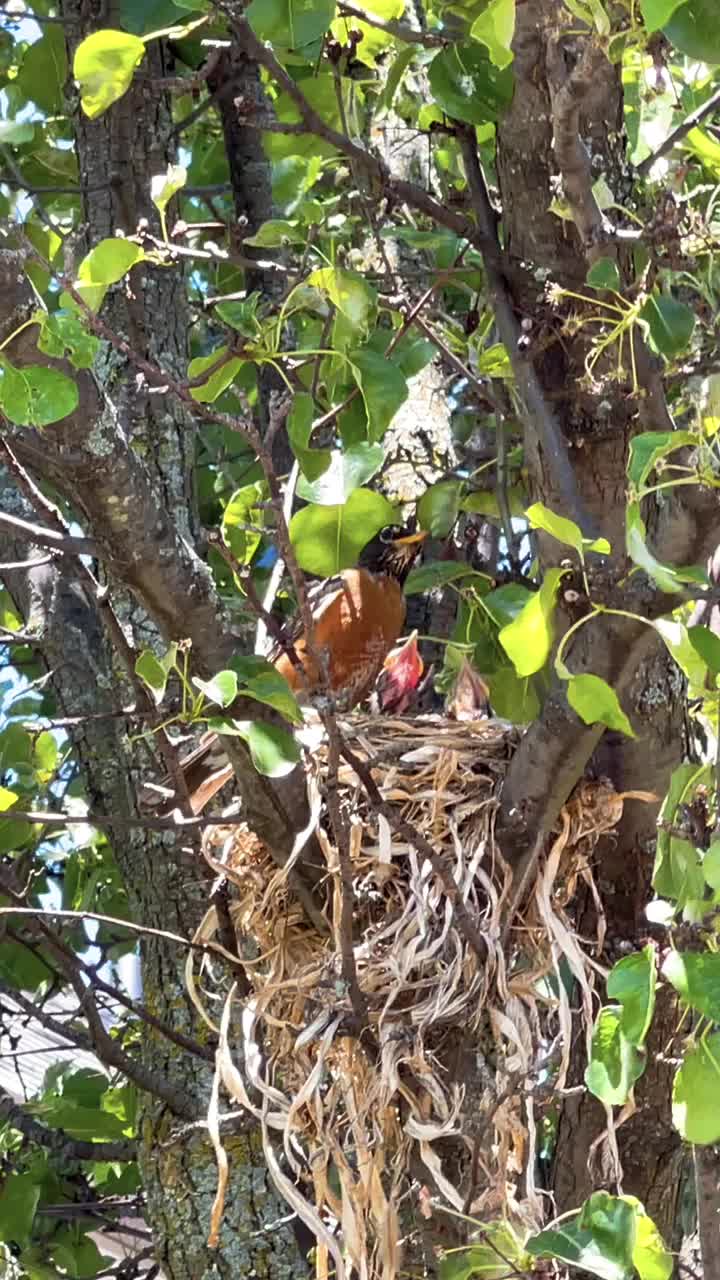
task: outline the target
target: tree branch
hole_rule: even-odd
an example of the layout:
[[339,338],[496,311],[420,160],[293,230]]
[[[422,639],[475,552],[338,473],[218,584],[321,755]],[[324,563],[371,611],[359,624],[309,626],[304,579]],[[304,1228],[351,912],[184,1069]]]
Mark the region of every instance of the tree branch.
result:
[[636,173],[641,177],[646,177],[650,172],[657,161],[663,157],[694,128],[705,118],[720,107],[720,89],[718,89],[707,101],[688,115],[682,123],[675,128],[655,151],[636,166]]
[[46,1148],[63,1161],[113,1161],[130,1162],[136,1159],[136,1143],[132,1140],[104,1141],[92,1142],[74,1138],[60,1128],[50,1128],[29,1115],[21,1105],[15,1102],[9,1094],[0,1090],[0,1119],[22,1133],[25,1138]]
[[367,12],[354,4],[341,0],[339,9],[342,16],[348,16],[364,22],[370,26],[385,32],[404,43],[413,44],[428,48],[441,48],[451,43],[449,38],[440,34],[417,31],[407,23],[390,20],[384,20],[372,13]]

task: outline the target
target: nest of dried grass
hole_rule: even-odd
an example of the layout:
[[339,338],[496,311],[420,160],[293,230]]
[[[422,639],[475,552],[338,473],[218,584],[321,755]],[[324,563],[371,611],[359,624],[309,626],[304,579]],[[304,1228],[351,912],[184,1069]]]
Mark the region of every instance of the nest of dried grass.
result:
[[[462,723],[437,718],[393,719],[353,716],[341,725],[344,738],[370,770],[387,810],[377,813],[353,769],[344,763],[329,778],[327,742],[318,734],[307,757],[312,810],[331,885],[328,935],[317,933],[289,892],[287,875],[257,838],[236,826],[206,831],[205,856],[240,888],[231,912],[246,976],[230,993],[214,986],[214,970],[188,967],[189,991],[202,1013],[219,1031],[218,1077],[210,1123],[222,1175],[211,1235],[217,1234],[226,1164],[216,1115],[219,1083],[262,1127],[266,1159],[276,1186],[318,1238],[318,1275],[330,1265],[340,1279],[352,1275],[393,1280],[423,1248],[423,1224],[440,1212],[488,1219],[504,1215],[537,1227],[544,1209],[533,1181],[538,1100],[550,1065],[555,1088],[563,1084],[570,1047],[570,1011],[563,982],[545,980],[565,962],[578,983],[589,1035],[594,959],[567,922],[566,908],[580,877],[595,891],[588,857],[600,834],[618,822],[623,801],[608,784],[582,784],[567,807],[522,917],[510,931],[504,916],[511,880],[494,839],[499,786],[518,740],[517,730],[496,720]],[[458,911],[437,873],[394,820],[395,815],[433,846],[482,938],[482,955],[458,925]],[[327,815],[328,787],[346,828],[344,856],[352,874],[353,931],[350,945],[343,927],[343,870]],[[197,940],[218,942],[220,925],[213,908],[198,933]],[[598,944],[603,930],[602,908],[597,893]]]

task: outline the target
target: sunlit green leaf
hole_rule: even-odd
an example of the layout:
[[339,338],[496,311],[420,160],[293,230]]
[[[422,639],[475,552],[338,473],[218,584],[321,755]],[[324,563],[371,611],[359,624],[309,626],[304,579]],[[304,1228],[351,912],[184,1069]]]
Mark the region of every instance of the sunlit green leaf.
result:
[[173,196],[184,187],[187,181],[187,169],[181,165],[169,164],[165,174],[154,175],[151,180],[151,199],[160,212],[164,212]]
[[644,1058],[623,1032],[620,1006],[607,1006],[600,1011],[593,1032],[590,1061],[585,1072],[586,1087],[607,1106],[624,1105],[635,1082],[643,1072],[645,1064]]
[[642,950],[621,958],[612,968],[607,979],[607,993],[609,998],[619,1001],[622,1008],[620,1019],[620,1028],[627,1040],[636,1047],[642,1047],[651,1024],[655,1005],[656,977],[656,954],[653,946],[649,943]]
[[636,736],[628,719],[621,707],[616,693],[603,679],[591,673],[581,673],[570,677],[567,689],[568,702],[584,722],[588,724],[602,723],[611,729],[621,732],[630,737]]
[[674,1079],[672,1106],[673,1121],[680,1134],[686,1141],[703,1145],[708,1145],[720,1141],[720,1108],[718,1104],[718,1081],[720,1077],[720,1032],[700,1040],[695,1047],[686,1053]]
[[515,0],[491,0],[486,9],[475,19],[471,29],[471,36],[485,45],[493,63],[501,69],[507,66],[513,60],[512,43],[515,27]]
[[591,540],[583,537],[582,532],[577,524],[567,518],[553,512],[541,503],[534,503],[525,513],[531,527],[541,529],[550,534],[558,541],[575,549],[582,558],[584,550],[605,554],[609,554],[611,549],[607,540],[603,538]]
[[197,677],[193,677],[193,683],[209,700],[224,708],[231,706],[238,694],[238,678],[236,672],[228,669],[219,672],[209,680],[205,681]]
[[383,496],[368,489],[359,489],[354,491],[344,505],[330,506],[310,505],[295,514],[290,522],[290,535],[300,567],[321,577],[328,577],[356,563],[362,548],[384,527],[398,522],[398,511]]
[[93,120],[105,111],[127,91],[131,84],[134,72],[144,56],[145,44],[136,36],[119,30],[103,29],[88,35],[77,47],[73,64],[73,74],[81,89],[81,105],[87,116]]
[[529,676],[543,667],[550,654],[554,637],[553,614],[557,594],[564,571],[558,568],[551,568],[546,573],[541,587],[526,604],[517,618],[499,632],[499,641],[513,663],[518,676]]
[[380,469],[385,457],[385,450],[382,444],[361,442],[346,449],[331,451],[329,464],[317,479],[311,482],[303,477],[298,480],[297,495],[307,501],[325,505],[341,505],[349,498],[350,494],[363,485]]
[[121,237],[111,237],[100,241],[86,256],[81,262],[78,271],[78,280],[84,284],[109,286],[121,280],[133,266],[144,259],[144,251],[137,245]]
[[[217,349],[207,356],[198,357],[190,361],[188,372],[189,381],[201,383],[191,388],[191,396],[197,401],[203,403],[212,403],[229,387],[243,365],[241,357],[228,355],[228,348],[224,346]],[[200,381],[207,372],[207,379]]]

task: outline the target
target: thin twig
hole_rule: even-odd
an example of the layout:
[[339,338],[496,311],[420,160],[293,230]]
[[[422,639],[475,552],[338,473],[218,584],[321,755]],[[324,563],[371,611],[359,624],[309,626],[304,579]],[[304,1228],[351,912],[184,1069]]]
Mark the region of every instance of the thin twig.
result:
[[443,857],[437,853],[427,839],[402,817],[398,815],[394,807],[383,798],[373,778],[370,767],[356,756],[354,752],[341,739],[340,754],[356,773],[364,788],[375,812],[382,815],[399,835],[415,848],[420,855],[427,860],[438,877],[452,906],[454,917],[458,928],[481,961],[485,962],[488,954],[486,942],[474,922],[461,896],[457,885]]

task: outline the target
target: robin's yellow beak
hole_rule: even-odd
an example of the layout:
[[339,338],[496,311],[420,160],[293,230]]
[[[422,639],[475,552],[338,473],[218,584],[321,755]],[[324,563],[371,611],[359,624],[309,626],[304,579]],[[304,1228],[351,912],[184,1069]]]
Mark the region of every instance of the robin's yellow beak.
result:
[[406,535],[392,539],[392,545],[400,547],[413,547],[425,540],[429,533],[423,529],[410,535]]

